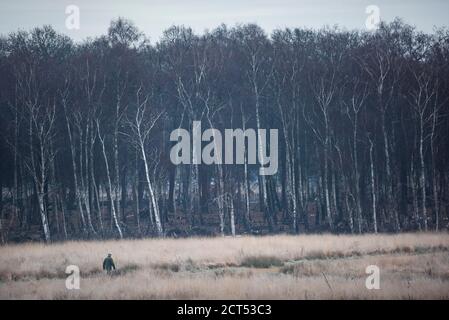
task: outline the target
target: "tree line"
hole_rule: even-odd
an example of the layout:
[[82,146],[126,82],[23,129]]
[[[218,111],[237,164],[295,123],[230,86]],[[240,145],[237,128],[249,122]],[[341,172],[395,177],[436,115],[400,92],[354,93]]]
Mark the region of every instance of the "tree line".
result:
[[[423,231],[448,229],[449,133],[448,110],[449,86],[449,31],[441,28],[428,35],[399,20],[381,24],[376,31],[348,31],[337,28],[275,30],[269,36],[257,25],[220,26],[201,35],[184,26],[174,26],[166,30],[160,40],[153,45],[129,20],[119,18],[112,21],[107,34],[77,43],[49,26],[11,33],[0,37],[0,173],[1,206],[0,229],[2,242],[41,239],[47,242],[63,239],[162,236],[327,232],[344,233]],[[224,164],[174,165],[170,160],[170,133],[179,127],[192,132],[193,121],[200,121],[202,128],[279,129],[279,168],[277,174],[270,176],[259,175],[259,164],[228,165]]]

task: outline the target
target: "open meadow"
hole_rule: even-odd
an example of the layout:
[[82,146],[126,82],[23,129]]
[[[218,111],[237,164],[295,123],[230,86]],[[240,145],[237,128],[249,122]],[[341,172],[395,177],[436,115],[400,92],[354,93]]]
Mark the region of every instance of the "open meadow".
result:
[[[394,235],[302,235],[298,236],[282,235],[260,237],[160,239],[57,243],[48,245],[34,243],[0,246],[0,299],[7,299],[449,299],[449,233],[411,233]],[[76,265],[81,270],[80,290],[67,290],[65,269],[69,265]],[[365,268],[370,265],[377,265],[380,270],[380,289],[367,290],[365,283],[368,275]],[[118,269],[111,277],[102,271],[102,259],[111,252]]]

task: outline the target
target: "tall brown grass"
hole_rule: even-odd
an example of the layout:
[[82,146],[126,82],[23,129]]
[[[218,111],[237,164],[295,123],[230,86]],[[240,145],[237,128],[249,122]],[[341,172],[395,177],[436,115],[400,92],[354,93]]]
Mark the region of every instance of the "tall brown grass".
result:
[[[297,236],[283,235],[260,237],[124,240],[118,241],[68,242],[49,245],[37,244],[11,245],[0,247],[0,298],[7,299],[198,299],[328,299],[396,299],[449,298],[449,233],[420,233],[418,234],[342,236],[332,235],[307,235]],[[365,267],[371,264],[379,265],[381,272],[381,290],[367,290],[365,286]],[[65,286],[65,267],[72,264],[78,265],[81,271],[81,290],[67,290]],[[102,260],[107,253],[112,253],[119,271],[111,278],[101,271]]]

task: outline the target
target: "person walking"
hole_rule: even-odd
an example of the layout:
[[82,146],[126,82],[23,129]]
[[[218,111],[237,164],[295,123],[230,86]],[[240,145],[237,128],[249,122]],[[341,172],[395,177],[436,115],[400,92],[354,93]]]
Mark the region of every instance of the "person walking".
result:
[[109,253],[105,259],[104,258],[103,265],[103,270],[106,270],[107,274],[109,275],[113,272],[111,271],[116,269],[116,267],[113,260],[112,255]]

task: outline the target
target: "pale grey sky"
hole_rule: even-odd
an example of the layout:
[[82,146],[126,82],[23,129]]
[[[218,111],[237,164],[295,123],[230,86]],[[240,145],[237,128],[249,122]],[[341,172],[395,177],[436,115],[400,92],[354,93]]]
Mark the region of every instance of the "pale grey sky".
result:
[[[207,29],[212,29],[222,23],[233,25],[237,23],[257,23],[268,32],[278,28],[306,26],[316,28],[336,24],[349,29],[363,29],[368,15],[365,10],[368,5],[375,5],[379,7],[381,20],[390,21],[397,16],[421,30],[431,32],[434,26],[448,26],[449,19],[449,1],[445,0],[291,0],[149,0],[95,0],[0,0],[0,33],[3,34],[20,29],[26,30],[47,24],[77,40],[81,40],[89,36],[96,36],[105,33],[111,20],[119,16],[133,20],[139,28],[154,42],[158,40],[164,30],[173,24],[191,26],[198,34]],[[68,30],[65,26],[66,15],[65,10],[66,6],[71,4],[80,7],[80,30]]]

